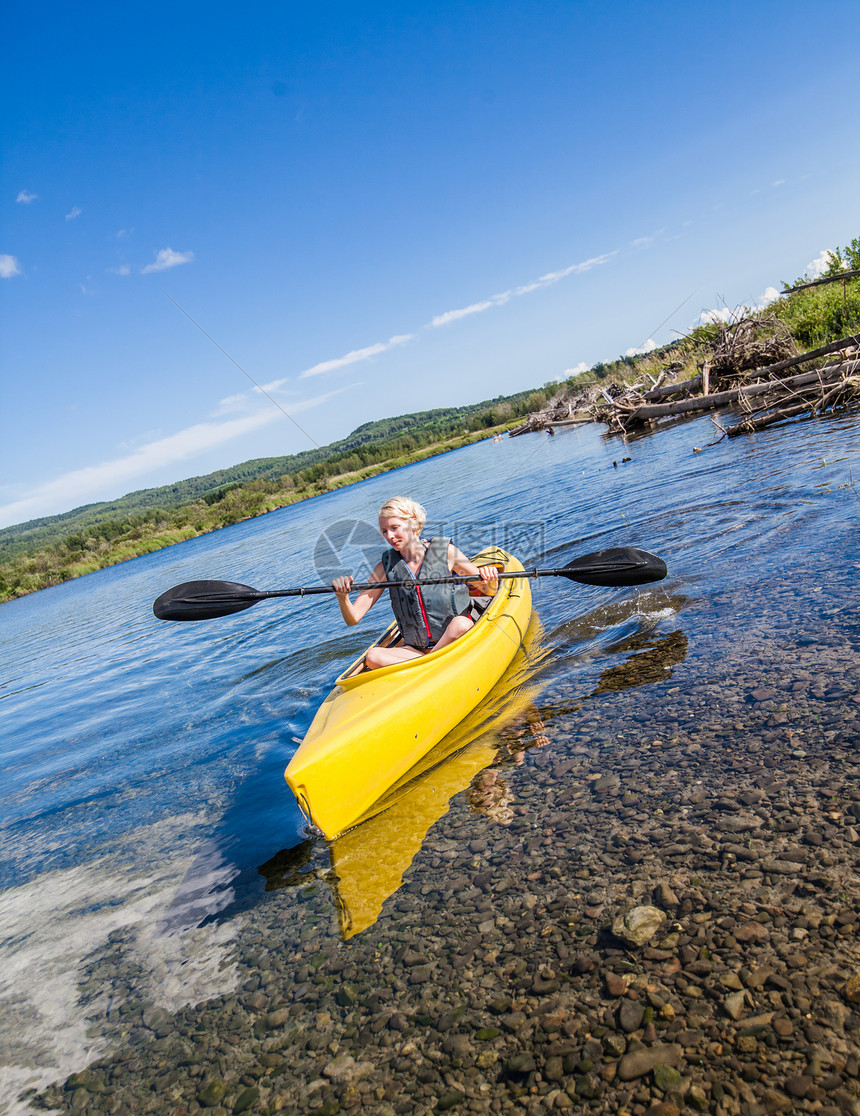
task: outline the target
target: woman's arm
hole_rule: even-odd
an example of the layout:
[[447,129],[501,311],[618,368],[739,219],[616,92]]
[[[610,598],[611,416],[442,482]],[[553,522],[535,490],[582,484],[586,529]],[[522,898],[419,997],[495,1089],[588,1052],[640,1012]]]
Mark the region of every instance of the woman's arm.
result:
[[[376,602],[383,593],[383,589],[371,590],[362,590],[353,603],[348,594],[355,580],[350,576],[334,579],[332,585],[335,590],[342,615],[345,622],[348,626],[355,626]],[[369,581],[378,582],[386,580],[383,566],[380,561],[371,573]]]
[[448,563],[450,571],[462,576],[471,576],[482,579],[484,582],[497,581],[497,568],[493,566],[477,567],[456,547],[450,542],[448,550]]

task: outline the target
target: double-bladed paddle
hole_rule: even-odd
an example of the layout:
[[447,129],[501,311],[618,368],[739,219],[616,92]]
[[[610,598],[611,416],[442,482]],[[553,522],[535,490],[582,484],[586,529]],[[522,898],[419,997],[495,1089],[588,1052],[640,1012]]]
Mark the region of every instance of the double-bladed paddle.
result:
[[[305,587],[268,591],[260,591],[238,583],[213,580],[199,580],[180,584],[160,595],[153,604],[153,611],[157,619],[177,621],[194,621],[214,618],[242,611],[265,599],[335,593],[333,586]],[[668,574],[665,562],[655,555],[633,548],[614,548],[586,555],[558,569],[526,569],[522,571],[499,572],[498,579],[532,578],[558,576],[583,584],[618,587],[639,585],[662,580]],[[367,590],[474,582],[475,576],[464,575],[439,578],[420,578],[415,582],[370,582],[354,584],[352,590]]]

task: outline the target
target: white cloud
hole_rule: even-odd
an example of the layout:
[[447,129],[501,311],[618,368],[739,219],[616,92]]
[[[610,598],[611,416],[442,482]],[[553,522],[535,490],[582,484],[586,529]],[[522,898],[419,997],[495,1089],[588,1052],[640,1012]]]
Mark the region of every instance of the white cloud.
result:
[[553,284],[570,275],[585,273],[607,262],[619,253],[617,249],[569,266],[560,271],[548,273],[540,278],[536,283],[516,289],[515,294]]
[[106,272],[122,276],[126,276],[130,274],[131,270],[130,265],[125,264],[114,267],[106,268]]
[[[267,405],[251,414],[223,422],[202,422],[162,438],[146,443],[124,456],[70,472],[34,488],[14,501],[0,508],[0,526],[6,526],[45,514],[53,514],[98,499],[116,498],[128,483],[173,463],[189,459],[225,443],[263,428],[284,417],[282,413]],[[339,392],[331,392],[295,403],[283,409],[290,414],[296,414],[326,402]]]
[[726,324],[738,321],[742,318],[753,314],[765,308],[780,297],[780,292],[771,286],[762,293],[754,303],[740,303],[734,308],[725,307],[705,310],[691,324],[691,329],[701,325],[721,322]]
[[0,278],[10,278],[15,276],[21,274],[20,263],[16,257],[8,254],[0,254]]
[[644,249],[652,246],[659,237],[666,232],[665,227],[652,234],[634,239],[630,243],[632,247],[639,249]]
[[22,204],[30,204],[38,198],[37,194],[28,192],[25,188],[19,192],[16,198],[16,202]]
[[625,356],[630,357],[647,354],[649,352],[653,351],[657,346],[655,342],[652,338],[648,338],[640,347],[628,348],[625,352]]
[[[407,343],[414,338],[414,334],[394,335],[386,342],[379,342],[361,349],[351,351],[341,357],[321,362],[307,369],[300,374],[299,379],[307,378],[340,369],[355,363],[367,360],[390,349]],[[265,390],[275,390],[287,381],[282,379],[263,386]]]
[[509,299],[511,292],[505,292],[504,294],[492,296],[491,298],[469,306],[445,312],[434,317],[430,323],[431,327],[436,328],[461,319],[475,313],[479,313],[496,305],[501,305]]
[[[554,284],[573,274],[583,273],[610,260],[617,252],[613,251],[575,264],[558,271],[548,273],[531,282],[494,295],[489,298],[468,306],[448,311],[436,316],[424,328],[437,328],[496,306],[504,305],[511,299]],[[414,334],[392,336],[389,340],[351,351],[340,357],[318,363],[299,374],[301,379],[339,370],[350,365],[370,359],[392,348],[406,343],[414,339]],[[267,391],[276,390],[288,381],[283,378],[262,386]]]
[[743,307],[739,307],[734,310],[724,306],[723,308],[704,310],[692,324],[692,329],[700,325],[720,323],[718,322],[726,323],[736,320],[739,316],[743,316]]
[[175,252],[172,248],[168,247],[158,251],[154,262],[142,268],[140,273],[145,274],[160,271],[194,261],[194,254],[192,251],[182,252]]
[[772,286],[769,286],[758,299],[756,303],[757,309],[762,309],[779,299],[780,293],[777,289]]
[[558,271],[545,274],[536,280],[494,295],[465,307],[451,310],[435,316],[425,328],[438,328],[476,313],[480,313],[495,306],[502,306],[511,299],[554,284],[573,274],[581,274],[610,260],[618,252],[614,251],[575,264]]
[[83,212],[78,206],[73,206],[70,212],[65,215],[65,220],[68,221],[76,219]]
[[806,274],[813,280],[821,277],[830,265],[830,250],[824,248],[818,256],[807,265]]
[[242,392],[224,398],[219,401],[218,408],[215,415],[222,415],[236,412],[242,410],[246,410],[252,399],[252,394]]
[[592,366],[583,361],[579,361],[574,367],[565,370],[562,375],[567,378],[571,378],[582,374],[590,370]]

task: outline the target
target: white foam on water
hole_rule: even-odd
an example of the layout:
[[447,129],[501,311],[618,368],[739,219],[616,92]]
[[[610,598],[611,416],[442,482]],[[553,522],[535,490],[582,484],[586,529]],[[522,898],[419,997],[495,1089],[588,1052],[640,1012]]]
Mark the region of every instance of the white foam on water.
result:
[[676,615],[676,609],[670,606],[666,608],[649,611],[641,611],[637,614],[645,626],[650,627],[656,626],[661,621]]
[[[231,947],[243,923],[242,915],[222,925],[198,926],[187,918],[176,919],[176,911],[199,911],[201,878],[190,906],[177,894],[197,858],[187,835],[203,819],[180,815],[135,833],[136,867],[130,867],[116,855],[104,856],[81,866],[48,871],[21,885],[4,890],[0,918],[0,1108],[2,1116],[22,1116],[35,1110],[18,1098],[23,1089],[42,1089],[105,1056],[124,1035],[115,1010],[124,1001],[132,984],[135,997],[171,1012],[235,990],[239,978],[230,957]],[[236,869],[223,862],[208,873],[205,890],[222,895]],[[109,967],[93,955],[106,947],[113,952]],[[128,962],[129,976],[117,977],[114,962]],[[81,983],[90,984],[87,1002],[83,1002]],[[113,934],[121,934],[122,943],[108,942]]]

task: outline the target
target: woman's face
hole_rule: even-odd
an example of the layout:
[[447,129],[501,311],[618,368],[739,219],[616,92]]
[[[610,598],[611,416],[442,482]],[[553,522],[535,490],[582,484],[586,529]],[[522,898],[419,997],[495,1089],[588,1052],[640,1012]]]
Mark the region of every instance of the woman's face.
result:
[[417,537],[416,521],[394,516],[379,518],[379,526],[382,536],[391,548],[399,551]]

